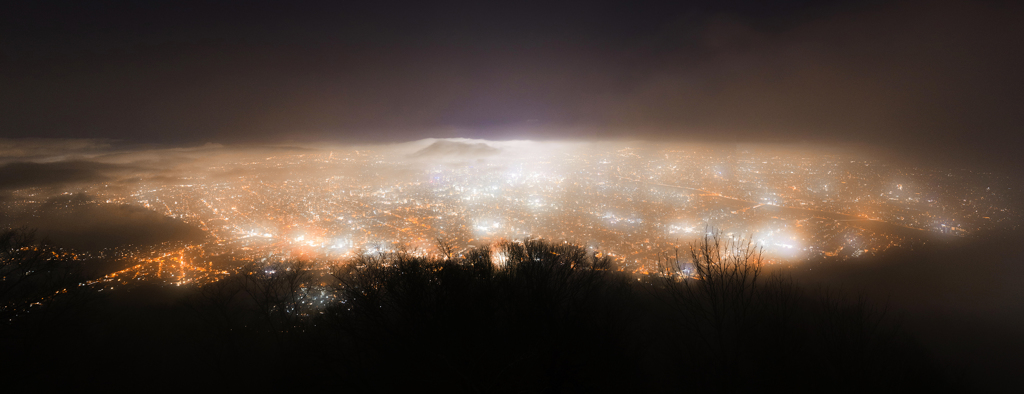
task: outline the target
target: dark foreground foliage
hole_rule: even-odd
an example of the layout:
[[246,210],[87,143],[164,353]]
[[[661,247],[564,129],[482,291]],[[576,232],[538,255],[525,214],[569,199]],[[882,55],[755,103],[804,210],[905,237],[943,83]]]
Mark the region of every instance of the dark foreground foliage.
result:
[[[638,276],[616,270],[613,262],[574,245],[531,240],[470,250],[458,257],[450,250],[439,258],[415,257],[402,253],[367,256],[337,266],[326,275],[299,261],[246,267],[236,276],[196,289],[141,287],[94,302],[86,315],[36,337],[14,325],[5,327],[5,374],[21,384],[100,385],[141,388],[309,389],[361,392],[395,392],[399,390],[439,388],[447,392],[743,392],[766,390],[837,392],[956,391],[957,387],[879,308],[826,291],[809,291],[762,270],[759,253],[747,245],[710,238],[692,245],[690,259],[696,275],[690,278],[665,274]],[[338,298],[319,307],[316,289],[331,288]],[[18,331],[18,344],[6,340]]]

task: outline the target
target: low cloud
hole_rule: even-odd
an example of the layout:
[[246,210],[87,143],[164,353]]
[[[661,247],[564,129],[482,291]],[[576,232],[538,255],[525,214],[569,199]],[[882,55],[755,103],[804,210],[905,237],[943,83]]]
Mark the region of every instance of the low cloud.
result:
[[1023,235],[1019,231],[1002,234],[981,234],[973,239],[965,239],[960,242],[930,245],[911,251],[894,251],[874,259],[860,259],[843,262],[810,263],[795,267],[792,272],[795,280],[806,284],[866,297],[879,311],[886,309],[888,318],[899,318],[904,327],[914,334],[940,357],[953,365],[960,365],[971,378],[994,389],[1017,383],[1005,380],[1015,375],[1018,356],[1024,349],[1024,341],[1019,334],[1024,328],[1024,290],[1019,286],[1024,280],[1024,252],[1018,245]]
[[109,140],[97,139],[24,138],[0,138],[0,164],[9,161],[27,161],[40,159],[49,160],[54,160],[54,156],[75,157],[89,156],[107,150],[112,146]]
[[91,202],[88,196],[79,194],[74,196],[50,199],[33,215],[25,215],[11,219],[9,226],[24,226],[37,230],[36,237],[44,239],[58,246],[71,248],[82,251],[92,251],[128,245],[145,246],[168,242],[192,242],[202,240],[205,235],[200,229],[194,226],[139,206],[110,204],[96,204]]
[[450,140],[439,140],[426,147],[415,152],[411,157],[422,158],[455,158],[466,159],[479,158],[496,155],[502,151],[483,142],[473,143]]
[[[177,184],[198,174],[217,174],[221,172],[232,172],[231,163],[258,160],[283,154],[320,154],[325,152],[318,149],[295,146],[242,146],[226,147],[222,145],[209,143],[197,146],[175,147],[133,146],[113,146],[97,140],[79,139],[0,139],[0,198],[18,190],[33,189],[33,193],[53,196],[66,192],[88,191],[88,187],[105,184],[110,187],[122,187],[140,184]],[[47,150],[46,144],[53,144]]]
[[85,183],[105,182],[114,179],[114,174],[130,170],[130,167],[122,165],[89,161],[77,160],[45,163],[25,162],[13,162],[0,166],[0,190],[10,190],[37,187],[54,187]]

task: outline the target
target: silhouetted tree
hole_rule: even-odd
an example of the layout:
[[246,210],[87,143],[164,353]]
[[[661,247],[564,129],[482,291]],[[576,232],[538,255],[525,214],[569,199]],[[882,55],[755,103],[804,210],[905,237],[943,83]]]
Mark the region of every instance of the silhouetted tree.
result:
[[9,326],[27,318],[54,318],[85,301],[87,294],[80,287],[85,278],[79,266],[56,249],[43,242],[36,242],[34,232],[25,228],[3,230],[0,234],[0,327]]
[[436,246],[441,257],[445,260],[449,260],[455,257],[457,248],[453,240],[439,236],[435,238]]
[[[139,358],[148,354],[140,339],[157,337],[177,342],[159,348],[163,366],[202,365],[260,388],[287,387],[300,372],[328,388],[388,392],[408,388],[441,388],[448,392],[700,391],[743,392],[768,387],[799,391],[847,392],[934,389],[944,381],[927,357],[880,311],[862,300],[852,301],[833,292],[810,293],[780,275],[766,273],[760,249],[749,240],[724,238],[716,231],[689,245],[693,275],[670,269],[647,276],[615,270],[615,260],[578,245],[540,240],[502,241],[490,246],[425,257],[403,251],[362,254],[334,266],[326,280],[309,262],[289,261],[245,265],[229,278],[192,289],[150,285],[151,295],[190,291],[184,303],[135,305],[114,324],[96,318],[97,343],[116,343],[121,337],[136,338],[110,350],[99,349],[117,369],[139,372],[148,368],[119,358],[126,348]],[[32,241],[25,233],[2,233],[4,265],[4,305],[24,305],[27,301],[9,294],[33,294],[36,273],[59,273],[59,254]],[[311,289],[331,285],[338,298],[321,310],[311,304]],[[52,358],[50,352],[36,352],[24,345],[16,355],[39,354],[38,361]],[[253,371],[274,370],[275,374],[253,376]],[[71,350],[59,350],[52,355],[69,356]],[[678,256],[668,267],[680,267]],[[123,292],[122,301],[135,297]]]
[[[852,302],[833,290],[817,295],[808,294],[779,273],[766,275],[762,251],[750,239],[725,237],[718,231],[710,231],[705,237],[690,244],[689,256],[694,270],[692,275],[656,275],[647,277],[648,291],[664,304],[674,317],[666,326],[675,328],[677,358],[672,362],[689,372],[695,387],[719,391],[748,391],[767,383],[792,389],[826,389],[832,391],[888,390],[898,387],[932,387],[939,377],[931,363],[883,312],[877,312],[862,299]],[[803,374],[800,379],[793,379],[795,373]]]
[[226,346],[232,346],[235,335],[246,327],[247,311],[245,300],[250,296],[245,292],[247,283],[244,276],[238,275],[231,275],[218,281],[205,284],[192,292],[183,302],[203,324],[210,333],[218,338],[221,345]]
[[[341,302],[328,309],[319,322],[341,334],[339,352],[355,356],[344,368],[359,371],[357,380],[371,388],[399,388],[403,382],[443,382],[452,391],[476,391],[512,390],[553,391],[585,387],[614,387],[624,381],[602,372],[615,366],[623,373],[630,358],[624,356],[621,342],[629,338],[629,274],[610,270],[614,265],[609,257],[598,257],[577,245],[536,240],[506,241],[487,247],[469,249],[461,257],[434,259],[403,254],[363,255],[338,267],[334,273]],[[376,371],[388,371],[398,364],[418,365],[415,370],[402,369],[402,374],[390,380]]]
[[253,301],[268,330],[278,337],[282,334],[298,328],[300,322],[303,318],[305,308],[308,298],[308,294],[302,290],[309,285],[308,281],[311,276],[310,263],[298,260],[292,260],[281,262],[275,262],[263,265],[250,264],[244,267],[241,271],[244,282],[243,290]]

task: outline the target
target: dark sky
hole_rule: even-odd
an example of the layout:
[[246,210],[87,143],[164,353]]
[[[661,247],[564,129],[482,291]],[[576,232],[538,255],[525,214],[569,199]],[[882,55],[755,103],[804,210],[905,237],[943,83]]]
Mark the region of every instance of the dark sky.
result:
[[627,138],[786,142],[867,143],[897,151],[933,153],[932,157],[1010,168],[1024,163],[1017,151],[1024,118],[1024,7],[1017,2],[981,1],[827,2],[751,1],[630,2],[410,2],[132,1],[24,1],[4,4],[0,19],[0,137],[106,138],[145,143],[183,144],[321,140],[379,142],[454,136],[496,139]]

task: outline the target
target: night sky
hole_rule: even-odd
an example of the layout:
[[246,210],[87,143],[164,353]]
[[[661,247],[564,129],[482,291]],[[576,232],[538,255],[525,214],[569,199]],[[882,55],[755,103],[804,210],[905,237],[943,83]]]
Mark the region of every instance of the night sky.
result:
[[[38,206],[38,213],[0,212],[0,219],[34,227],[67,246],[84,249],[194,241],[206,235],[191,225],[150,208],[94,201],[87,194],[68,195],[63,192],[101,183],[108,194],[152,184],[180,185],[192,172],[207,171],[210,180],[243,178],[222,164],[306,151],[311,146],[347,147],[435,138],[562,141],[636,140],[796,146],[805,151],[865,150],[889,160],[996,172],[1014,213],[1021,212],[1024,156],[1024,1],[871,1],[751,0],[530,2],[526,1],[185,1],[24,0],[0,2],[0,204]],[[1019,385],[1020,354],[1024,354],[1024,230],[973,234],[964,241],[798,272],[797,281],[864,291],[872,302],[908,311],[907,325],[946,358],[991,386]],[[405,159],[470,164],[468,157],[501,156],[506,148],[461,140],[411,149]],[[294,175],[293,168],[267,169],[257,181]],[[75,364],[83,350],[72,357],[45,357]],[[1002,203],[977,200],[982,209]],[[141,369],[151,365],[126,358]]]
[[1018,2],[979,1],[967,2],[738,1],[643,2],[572,2],[369,2],[171,1],[24,1],[4,4],[0,18],[0,137],[99,138],[156,144],[251,143],[299,141],[388,142],[433,137],[463,137],[493,139],[602,139],[627,138],[753,142],[862,143],[948,162],[1011,169],[1024,165],[1019,149],[1024,118],[1024,7]]

